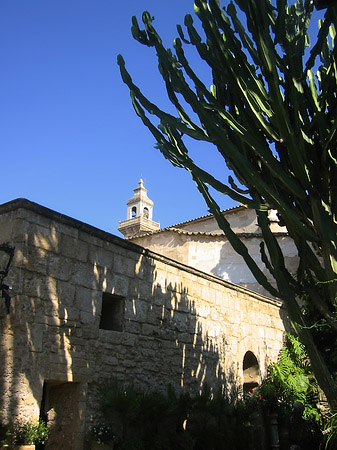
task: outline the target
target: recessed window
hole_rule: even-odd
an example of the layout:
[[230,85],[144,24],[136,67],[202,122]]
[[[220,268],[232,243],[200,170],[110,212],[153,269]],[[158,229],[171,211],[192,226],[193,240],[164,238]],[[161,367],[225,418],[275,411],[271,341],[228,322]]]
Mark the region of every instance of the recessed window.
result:
[[256,357],[251,351],[247,351],[244,357],[243,362],[243,377],[244,381],[243,388],[243,393],[247,392],[251,389],[253,389],[258,386],[260,378],[259,364]]
[[137,208],[136,207],[132,207],[132,218],[135,218],[137,214]]
[[149,211],[147,207],[145,207],[143,211],[143,215],[145,218],[149,218]]
[[100,324],[99,328],[101,329],[115,331],[122,331],[123,327],[124,317],[125,304],[124,297],[107,293],[103,293],[102,300],[102,306]]

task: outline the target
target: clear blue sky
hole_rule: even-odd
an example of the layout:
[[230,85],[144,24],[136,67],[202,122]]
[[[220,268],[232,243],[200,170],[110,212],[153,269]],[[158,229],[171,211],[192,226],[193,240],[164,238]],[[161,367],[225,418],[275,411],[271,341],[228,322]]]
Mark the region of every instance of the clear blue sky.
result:
[[[193,11],[193,0],[0,0],[0,128],[1,180],[0,203],[23,197],[117,235],[118,220],[126,220],[126,204],[142,176],[149,196],[154,202],[154,220],[160,221],[162,227],[207,214],[207,209],[188,173],[172,167],[154,147],[154,139],[133,111],[127,87],[122,83],[116,61],[117,53],[122,54],[134,79],[150,98],[160,102],[164,96],[164,88],[157,73],[153,50],[144,47],[133,40],[130,30],[132,14],[140,18],[143,10],[148,10],[155,18],[154,24],[162,36],[166,45],[170,46],[176,34],[176,23],[183,24],[184,15]],[[221,207],[226,208],[235,205],[230,199],[224,199]],[[220,164],[218,170],[225,169]]]

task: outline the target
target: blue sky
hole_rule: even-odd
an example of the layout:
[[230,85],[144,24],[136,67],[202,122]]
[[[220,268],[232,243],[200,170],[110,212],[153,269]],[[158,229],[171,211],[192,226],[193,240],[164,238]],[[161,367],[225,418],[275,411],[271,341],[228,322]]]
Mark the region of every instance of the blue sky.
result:
[[[193,0],[33,0],[0,0],[0,124],[1,180],[0,203],[23,197],[117,235],[118,220],[126,220],[126,202],[132,195],[142,176],[149,196],[154,202],[154,220],[159,221],[163,227],[207,214],[207,209],[189,174],[180,169],[173,168],[154,147],[154,139],[133,111],[127,87],[122,83],[116,61],[117,54],[121,53],[133,78],[151,99],[165,102],[164,88],[156,69],[156,61],[152,50],[144,47],[133,40],[130,30],[132,14],[140,18],[143,10],[148,10],[155,18],[154,25],[163,37],[166,46],[170,46],[176,35],[176,23],[183,24],[184,14],[193,12]],[[235,204],[225,197],[221,207],[226,208]],[[226,169],[220,161],[217,165],[218,174]],[[202,147],[196,151],[202,154]]]

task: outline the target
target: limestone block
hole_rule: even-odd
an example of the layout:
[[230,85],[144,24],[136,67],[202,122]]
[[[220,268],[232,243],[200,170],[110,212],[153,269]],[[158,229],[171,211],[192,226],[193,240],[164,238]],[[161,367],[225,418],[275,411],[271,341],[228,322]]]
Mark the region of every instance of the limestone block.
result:
[[190,314],[194,317],[197,316],[197,304],[195,300],[189,296],[187,296],[184,303],[181,305],[179,305],[179,310]]
[[54,228],[47,227],[41,226],[35,223],[30,226],[29,232],[29,241],[30,245],[33,245],[40,248],[58,253],[60,250],[60,242],[61,234]]
[[100,314],[102,295],[100,292],[80,286],[76,286],[75,296],[75,300],[74,304],[79,310],[84,312],[91,313],[91,315],[95,314],[98,308],[98,314]]
[[37,322],[40,323],[47,325],[52,328],[53,327],[60,327],[62,322],[62,319],[60,319],[58,314],[58,310],[54,309],[47,311],[45,308],[44,313],[45,313],[43,316],[43,311],[41,311],[42,315],[42,319]]
[[[275,337],[275,342],[277,346],[277,343],[281,343],[283,341],[284,337],[284,329],[274,329]],[[283,345],[280,345],[280,349],[282,346]]]
[[179,337],[180,342],[183,343],[188,344],[192,346],[194,337],[194,333],[191,331],[192,332],[181,333]]
[[153,289],[153,303],[158,306],[163,306],[168,307],[170,306],[172,293],[170,291],[162,290],[160,286],[159,285],[155,285]]
[[124,345],[130,347],[136,348],[136,347],[138,344],[138,337],[132,334],[128,333],[123,333],[123,335],[120,342]]
[[61,241],[61,254],[68,258],[74,258],[83,262],[86,262],[88,259],[88,245],[86,242],[79,240],[77,235],[73,236],[65,234],[62,234]]
[[139,334],[141,333],[142,323],[133,321],[131,320],[126,320],[124,326],[124,330],[128,333],[135,334]]
[[210,314],[211,310],[209,304],[201,302],[200,301],[196,307],[195,312],[197,316],[203,318],[207,318]]
[[258,327],[256,328],[258,329],[254,330],[254,334],[259,338],[264,339],[266,338],[265,334],[265,330],[264,327]]
[[35,324],[29,329],[28,344],[30,351],[35,352],[42,352],[43,350],[43,339],[45,327],[46,326],[42,325]]
[[72,371],[65,366],[61,364],[57,364],[53,363],[49,366],[48,374],[48,378],[50,379],[54,379],[60,381],[65,381],[72,382],[73,380],[73,375]]
[[92,312],[80,311],[80,322],[83,324],[87,325],[91,324],[92,325],[94,321],[94,317]]
[[[46,276],[47,272],[47,268],[48,260],[50,253],[44,249],[34,247],[30,247],[22,251],[21,257],[20,266],[22,261],[25,268],[32,272],[36,272]],[[18,250],[16,248],[16,253]]]
[[129,278],[122,275],[117,274],[113,273],[108,273],[105,275],[103,275],[102,290],[104,292],[110,293],[121,296],[126,297],[127,295],[131,295],[130,286],[131,286],[131,282]]
[[142,279],[151,280],[153,280],[154,275],[153,270],[153,264],[150,258],[145,258],[144,255],[140,255],[138,260],[136,261],[135,266],[135,274],[134,272],[135,277]]
[[186,287],[186,295],[187,293],[190,297],[195,298],[201,299],[202,297],[202,292],[203,280],[199,278],[199,279],[192,283],[189,283]]
[[145,323],[143,323],[141,329],[141,334],[145,336],[160,336],[161,334],[161,330],[157,327],[159,326],[152,325]]
[[18,216],[18,211],[13,211],[2,214],[0,217],[0,226],[5,225],[9,226],[9,224],[13,221],[18,218],[21,218],[19,214]]
[[241,316],[240,311],[237,311],[232,309],[228,309],[226,312],[226,319],[231,325],[235,325],[236,326],[241,325]]
[[110,348],[111,345],[120,344],[121,342],[121,334],[120,332],[107,330],[99,329],[99,340],[101,344],[101,345],[105,345],[105,348]]
[[216,338],[222,334],[222,328],[220,324],[221,323],[210,323],[208,327],[207,328],[207,334],[209,338]]
[[164,269],[166,268],[161,268],[159,264],[158,266],[157,264],[156,269],[153,274],[153,283],[159,287],[162,291],[166,291],[167,283],[168,285],[167,279],[168,275],[167,274],[167,270]]
[[174,274],[173,274],[168,271],[167,274],[166,285],[166,289],[175,292],[181,292],[182,286],[181,287],[182,283],[181,280],[178,275]]
[[252,326],[256,326],[255,325],[257,321],[257,313],[249,310],[247,314],[244,315],[243,320],[245,322],[252,325]]
[[37,297],[49,301],[50,297],[55,298],[57,291],[57,282],[55,278],[49,276],[45,277],[39,274],[27,272],[26,271],[24,275],[23,286],[23,291],[26,297]]
[[27,221],[27,223],[31,222],[35,222],[42,225],[47,227],[50,225],[50,221],[48,218],[41,216],[37,215],[33,212],[25,208],[19,208],[11,213],[15,215],[16,218],[24,219],[23,220]]
[[191,301],[191,299],[187,294],[183,293],[183,294],[175,292],[171,292],[170,299],[170,304],[169,306],[170,310],[183,312],[190,313],[193,309],[193,305]]
[[125,319],[133,320],[139,322],[147,322],[148,304],[143,301],[134,299],[125,303]]
[[119,360],[115,356],[109,355],[105,355],[103,360],[103,364],[106,365],[113,366],[117,366],[119,364]]
[[105,267],[109,269],[109,270],[113,270],[114,266],[114,255],[111,251],[104,248],[91,245],[89,248],[89,262],[94,265],[97,265],[104,268]]
[[135,273],[136,261],[133,259],[129,257],[119,255],[115,255],[114,259],[114,263],[115,271],[120,274],[133,278]]
[[152,303],[148,305],[147,318],[147,323],[158,326],[165,317],[167,311],[164,305],[159,306],[153,303]]
[[71,283],[61,280],[57,280],[57,285],[58,301],[65,307],[70,307],[74,306],[76,287]]
[[97,317],[95,317],[91,316],[91,321],[90,318],[90,314],[83,312],[82,314],[86,316],[84,317],[80,317],[80,321],[81,320],[83,325],[81,325],[82,335],[83,338],[89,341],[91,339],[97,339],[99,335],[99,331]]
[[100,289],[100,279],[101,277],[100,270],[96,268],[89,264],[84,263],[79,261],[74,266],[72,272],[71,282],[76,285],[85,287],[91,289]]
[[6,216],[6,220],[7,219],[5,222],[3,221],[4,217],[0,223],[0,229],[1,241],[4,242],[9,243],[13,242],[14,238],[14,228],[12,223],[7,221],[8,220]]
[[49,275],[59,280],[66,281],[70,281],[73,273],[76,269],[74,267],[76,263],[68,259],[61,255],[57,254],[49,253],[47,261],[48,261],[48,275]]
[[90,233],[90,234],[87,232],[81,229],[78,234],[78,238],[81,240],[98,247],[106,247],[107,245],[107,243],[99,237],[94,234]]
[[258,333],[258,329],[257,329],[249,323],[243,323],[241,324],[242,332],[242,337],[256,338],[257,339],[259,335]]
[[136,285],[136,291],[139,295],[139,297],[145,300],[148,300],[152,298],[153,287],[152,284],[143,280],[144,281],[138,281],[138,285]]
[[276,330],[275,330],[272,328],[266,327],[265,330],[265,336],[267,340],[271,342],[276,340],[277,337]]
[[63,223],[54,221],[53,224],[62,235],[70,236],[71,237],[75,239],[78,239],[79,235],[79,231],[77,228],[70,225]]

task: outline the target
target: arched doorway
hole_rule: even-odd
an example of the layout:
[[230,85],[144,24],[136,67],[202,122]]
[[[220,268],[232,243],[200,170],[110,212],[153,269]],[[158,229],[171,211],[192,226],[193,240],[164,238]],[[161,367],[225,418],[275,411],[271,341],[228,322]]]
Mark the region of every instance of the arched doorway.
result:
[[243,361],[243,392],[245,393],[254,388],[258,386],[260,381],[260,375],[259,364],[256,357],[253,352],[247,351],[244,356]]

